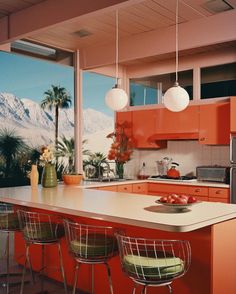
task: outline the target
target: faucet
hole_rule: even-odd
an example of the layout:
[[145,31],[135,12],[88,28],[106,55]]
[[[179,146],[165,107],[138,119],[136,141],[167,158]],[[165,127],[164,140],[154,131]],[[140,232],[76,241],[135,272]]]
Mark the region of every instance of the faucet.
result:
[[[105,180],[103,179],[108,179],[109,182],[110,180],[110,170],[111,172],[110,166],[108,162],[104,162],[100,161],[98,165],[98,179],[101,181]],[[104,175],[104,174],[106,174],[105,178]]]

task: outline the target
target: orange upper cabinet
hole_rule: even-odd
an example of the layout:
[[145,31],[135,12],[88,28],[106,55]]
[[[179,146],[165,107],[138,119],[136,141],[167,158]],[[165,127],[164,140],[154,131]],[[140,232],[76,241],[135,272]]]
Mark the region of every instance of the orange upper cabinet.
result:
[[121,124],[125,122],[127,122],[131,124],[131,127],[130,128],[126,128],[125,131],[128,137],[132,136],[132,128],[133,130],[132,123],[132,112],[130,111],[125,111],[121,112],[116,112],[116,123]]
[[149,140],[150,136],[151,136],[156,133],[157,117],[157,111],[156,109],[154,110],[145,110],[133,111],[133,135],[136,142],[136,147],[139,148],[155,148],[166,147],[166,142],[156,142],[152,141],[152,142]]
[[200,106],[200,120],[199,141],[201,144],[218,145],[224,145],[229,144],[230,138],[230,103],[227,102],[223,103],[218,103],[203,105]]
[[161,138],[165,138],[169,140],[180,139],[198,139],[199,133],[199,106],[189,106],[184,110],[180,112],[172,112],[165,108],[160,109],[158,110],[157,129],[157,137]]
[[235,97],[231,97],[230,100],[230,130],[232,133],[236,133],[236,95]]

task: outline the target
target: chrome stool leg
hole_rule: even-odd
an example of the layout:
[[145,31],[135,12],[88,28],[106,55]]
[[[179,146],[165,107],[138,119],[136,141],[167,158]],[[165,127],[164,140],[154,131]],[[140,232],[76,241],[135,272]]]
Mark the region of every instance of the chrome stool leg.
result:
[[45,247],[42,243],[42,249],[41,264],[42,267],[40,275],[41,277],[41,292],[39,293],[44,293],[44,267],[45,269],[44,261],[45,257],[44,259],[45,253]]
[[142,294],[146,294],[147,285],[144,285],[142,290]]
[[7,294],[9,293],[9,266],[10,268],[9,263],[10,263],[9,258],[9,252],[10,250],[9,245],[10,247],[9,240],[9,236],[10,238],[9,233],[8,231],[7,233],[7,242],[6,246],[7,262]]
[[134,287],[132,293],[133,294],[137,293],[136,292],[137,287],[138,287],[137,283],[134,282]]
[[24,265],[22,275],[21,285],[20,294],[23,294],[24,288],[24,281],[26,270],[27,263],[29,259],[29,244],[26,244],[26,256]]
[[63,262],[62,258],[61,247],[60,243],[58,243],[58,250],[60,262],[60,266],[63,280],[65,293],[67,294],[68,293],[67,288],[66,278],[64,268]]
[[78,272],[80,264],[77,262],[76,263],[75,274],[74,281],[73,290],[72,294],[75,294],[76,293],[76,289],[78,278]]
[[109,283],[110,291],[111,294],[113,294],[113,287],[112,283],[111,274],[110,268],[107,262],[103,263],[105,264],[107,270]]
[[90,293],[94,294],[94,264],[92,264],[91,267],[92,283],[92,292]]
[[169,290],[169,293],[172,294],[173,292],[172,287],[170,284],[168,285],[167,286]]

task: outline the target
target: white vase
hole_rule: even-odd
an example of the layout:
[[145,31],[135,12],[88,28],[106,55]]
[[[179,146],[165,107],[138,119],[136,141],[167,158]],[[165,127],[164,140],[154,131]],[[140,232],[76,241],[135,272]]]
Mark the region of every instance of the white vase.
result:
[[37,167],[37,165],[32,165],[30,175],[30,180],[31,188],[36,188],[38,185],[39,175]]

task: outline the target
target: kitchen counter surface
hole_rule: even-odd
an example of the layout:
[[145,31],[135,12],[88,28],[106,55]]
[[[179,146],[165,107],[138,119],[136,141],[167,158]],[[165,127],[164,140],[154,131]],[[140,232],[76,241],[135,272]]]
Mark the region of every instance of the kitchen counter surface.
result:
[[175,184],[176,185],[180,185],[201,186],[209,187],[222,188],[229,188],[230,186],[231,185],[222,183],[214,182],[209,182],[193,180],[185,181],[170,180],[158,179],[154,180],[148,179],[146,180],[126,180],[114,181],[108,182],[110,181],[102,182],[86,181],[82,181],[80,185],[78,185],[82,188],[93,188],[106,186],[121,185],[128,184],[149,183],[169,184],[171,185]]
[[164,231],[179,232],[188,232],[224,221],[231,219],[236,218],[236,204],[215,203],[209,202],[203,202],[193,205],[190,209],[185,212],[179,213],[174,212],[162,205],[155,203],[156,197],[146,195],[134,194],[96,190],[84,189],[77,186],[69,186],[59,185],[55,188],[42,188],[38,185],[38,189],[33,189],[29,186],[6,188],[0,188],[0,197],[1,201],[23,206],[42,209],[56,212],[102,220],[148,228],[159,229]]

